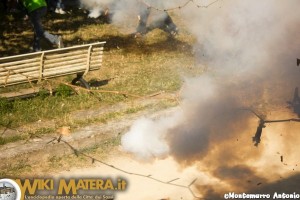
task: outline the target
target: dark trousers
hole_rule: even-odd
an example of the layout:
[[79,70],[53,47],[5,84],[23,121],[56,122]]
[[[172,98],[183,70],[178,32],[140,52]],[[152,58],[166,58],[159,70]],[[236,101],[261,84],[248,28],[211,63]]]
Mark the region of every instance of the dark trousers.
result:
[[147,26],[147,22],[150,14],[151,9],[150,9],[144,5],[139,5],[139,21],[136,31],[142,34],[146,34],[148,32],[153,30],[154,29],[158,28],[164,31],[173,34],[171,33],[176,32],[178,31],[177,27],[174,23],[170,16],[167,12],[159,13],[161,14],[148,25],[150,26]]
[[172,19],[168,13],[166,12],[164,12],[159,18],[155,20],[149,25],[148,30],[149,31],[154,30],[152,29],[158,28],[166,32],[171,33],[173,32],[171,31],[177,31],[177,27],[174,23]]
[[29,14],[30,19],[34,29],[34,37],[33,50],[36,51],[40,51],[41,49],[40,45],[40,41],[43,37],[45,39],[52,44],[57,44],[59,40],[58,41],[58,36],[50,34],[49,32],[45,31],[44,31],[41,20],[46,14],[47,12],[47,7],[42,7],[35,10],[30,13]]
[[150,13],[150,9],[143,5],[139,5],[139,20],[138,25],[136,29],[137,32],[142,34],[146,34],[148,30],[147,29],[147,23]]
[[2,5],[3,3],[3,8],[4,12],[7,12],[8,8],[8,0],[1,0]]
[[63,0],[46,0],[48,7],[50,10],[51,11],[53,11],[57,8],[61,8],[63,9],[64,7],[62,1]]

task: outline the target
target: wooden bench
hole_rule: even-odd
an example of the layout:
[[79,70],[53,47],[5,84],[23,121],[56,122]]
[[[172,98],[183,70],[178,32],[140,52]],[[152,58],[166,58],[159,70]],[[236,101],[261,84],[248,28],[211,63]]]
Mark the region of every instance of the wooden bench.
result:
[[[77,74],[76,78],[73,79],[72,84],[74,84],[79,81],[82,86],[89,89],[89,84],[84,80],[83,76],[87,74],[88,72],[100,69],[102,62],[103,51],[105,42],[98,42],[96,43],[88,44],[77,46],[32,53],[0,58],[0,88],[27,83],[40,82],[44,80],[68,75]],[[0,94],[0,97],[8,97],[6,96]]]

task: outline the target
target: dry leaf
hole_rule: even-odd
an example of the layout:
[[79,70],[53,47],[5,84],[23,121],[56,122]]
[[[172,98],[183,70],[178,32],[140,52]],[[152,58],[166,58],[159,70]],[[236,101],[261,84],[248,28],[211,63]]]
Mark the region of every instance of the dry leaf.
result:
[[59,134],[64,136],[68,136],[72,133],[70,131],[70,127],[68,126],[64,126],[60,128],[59,127],[58,132]]

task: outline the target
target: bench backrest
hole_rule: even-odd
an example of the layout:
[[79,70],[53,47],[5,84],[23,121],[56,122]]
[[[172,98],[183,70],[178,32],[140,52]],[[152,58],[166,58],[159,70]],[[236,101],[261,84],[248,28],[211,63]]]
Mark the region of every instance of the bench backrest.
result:
[[103,50],[105,42],[99,42],[97,43],[89,44],[46,51],[39,52],[7,57],[0,58],[0,87],[2,87],[39,80],[40,81],[44,79],[57,77],[71,74],[86,73],[89,71],[97,70],[101,67],[102,63]]

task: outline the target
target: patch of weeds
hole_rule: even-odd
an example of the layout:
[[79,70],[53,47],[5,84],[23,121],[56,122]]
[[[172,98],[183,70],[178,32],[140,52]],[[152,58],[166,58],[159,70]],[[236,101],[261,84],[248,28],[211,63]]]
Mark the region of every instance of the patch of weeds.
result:
[[62,163],[63,157],[55,156],[51,156],[53,157],[50,157],[48,161],[50,162],[50,167],[57,168],[58,167],[62,167],[63,166]]
[[39,97],[43,99],[47,98],[49,95],[49,91],[45,89],[40,89],[37,95]]
[[24,174],[22,173],[27,173],[32,171],[32,168],[30,164],[28,164],[26,160],[21,160],[15,164],[10,164],[6,167],[7,168],[0,173],[0,174],[6,177],[10,176],[17,177],[19,175]]
[[63,157],[53,156],[49,158],[49,162],[58,162],[62,160],[62,158]]
[[45,127],[38,129],[33,132],[29,132],[28,135],[29,133],[30,138],[42,136],[48,134],[52,133],[56,130],[53,128],[43,128]]
[[127,109],[123,111],[115,112],[108,113],[101,116],[102,117],[87,118],[89,119],[79,120],[74,121],[74,124],[78,125],[75,127],[84,126],[85,126],[89,124],[100,122],[102,123],[106,123],[110,120],[116,119],[119,117],[123,116],[127,114],[133,114],[146,109],[151,108],[155,105],[151,104],[151,105],[132,107]]
[[14,142],[24,139],[24,136],[18,135],[14,135],[16,136],[6,137],[0,137],[0,145],[4,145],[8,143]]
[[126,114],[133,114],[146,109],[152,106],[150,105],[148,106],[141,106],[129,108],[123,112]]
[[111,138],[98,142],[97,144],[96,144],[92,146],[84,148],[79,151],[81,153],[95,153],[101,151],[99,152],[105,153],[111,151],[112,148],[116,146],[120,145],[121,141],[121,137],[119,136]]
[[61,84],[56,88],[56,92],[55,94],[56,96],[67,97],[71,96],[74,92],[73,92],[72,88],[66,85],[62,84]]
[[0,110],[0,119],[2,120],[1,124],[7,124],[11,121],[10,128],[15,128],[21,125],[38,121],[39,120],[55,119],[55,117],[59,121],[72,111],[77,110],[90,108],[99,104],[99,100],[98,100],[91,95],[84,94],[80,95],[76,95],[67,96],[71,93],[65,93],[61,91],[60,95],[61,94],[66,96],[51,96],[38,97],[31,99],[17,99],[13,101],[8,101],[4,99],[1,99],[1,103],[2,107]]
[[161,101],[156,105],[155,110],[157,111],[173,107],[178,106],[179,102],[178,100],[174,99],[169,99]]
[[13,108],[13,104],[12,102],[7,100],[6,98],[0,98],[0,113],[3,114],[10,113]]
[[0,137],[0,145],[4,145],[9,143],[16,142],[21,140],[25,140],[31,138],[39,137],[50,133],[52,133],[56,130],[53,128],[41,128],[31,132],[25,133],[21,135],[17,135],[8,137]]

